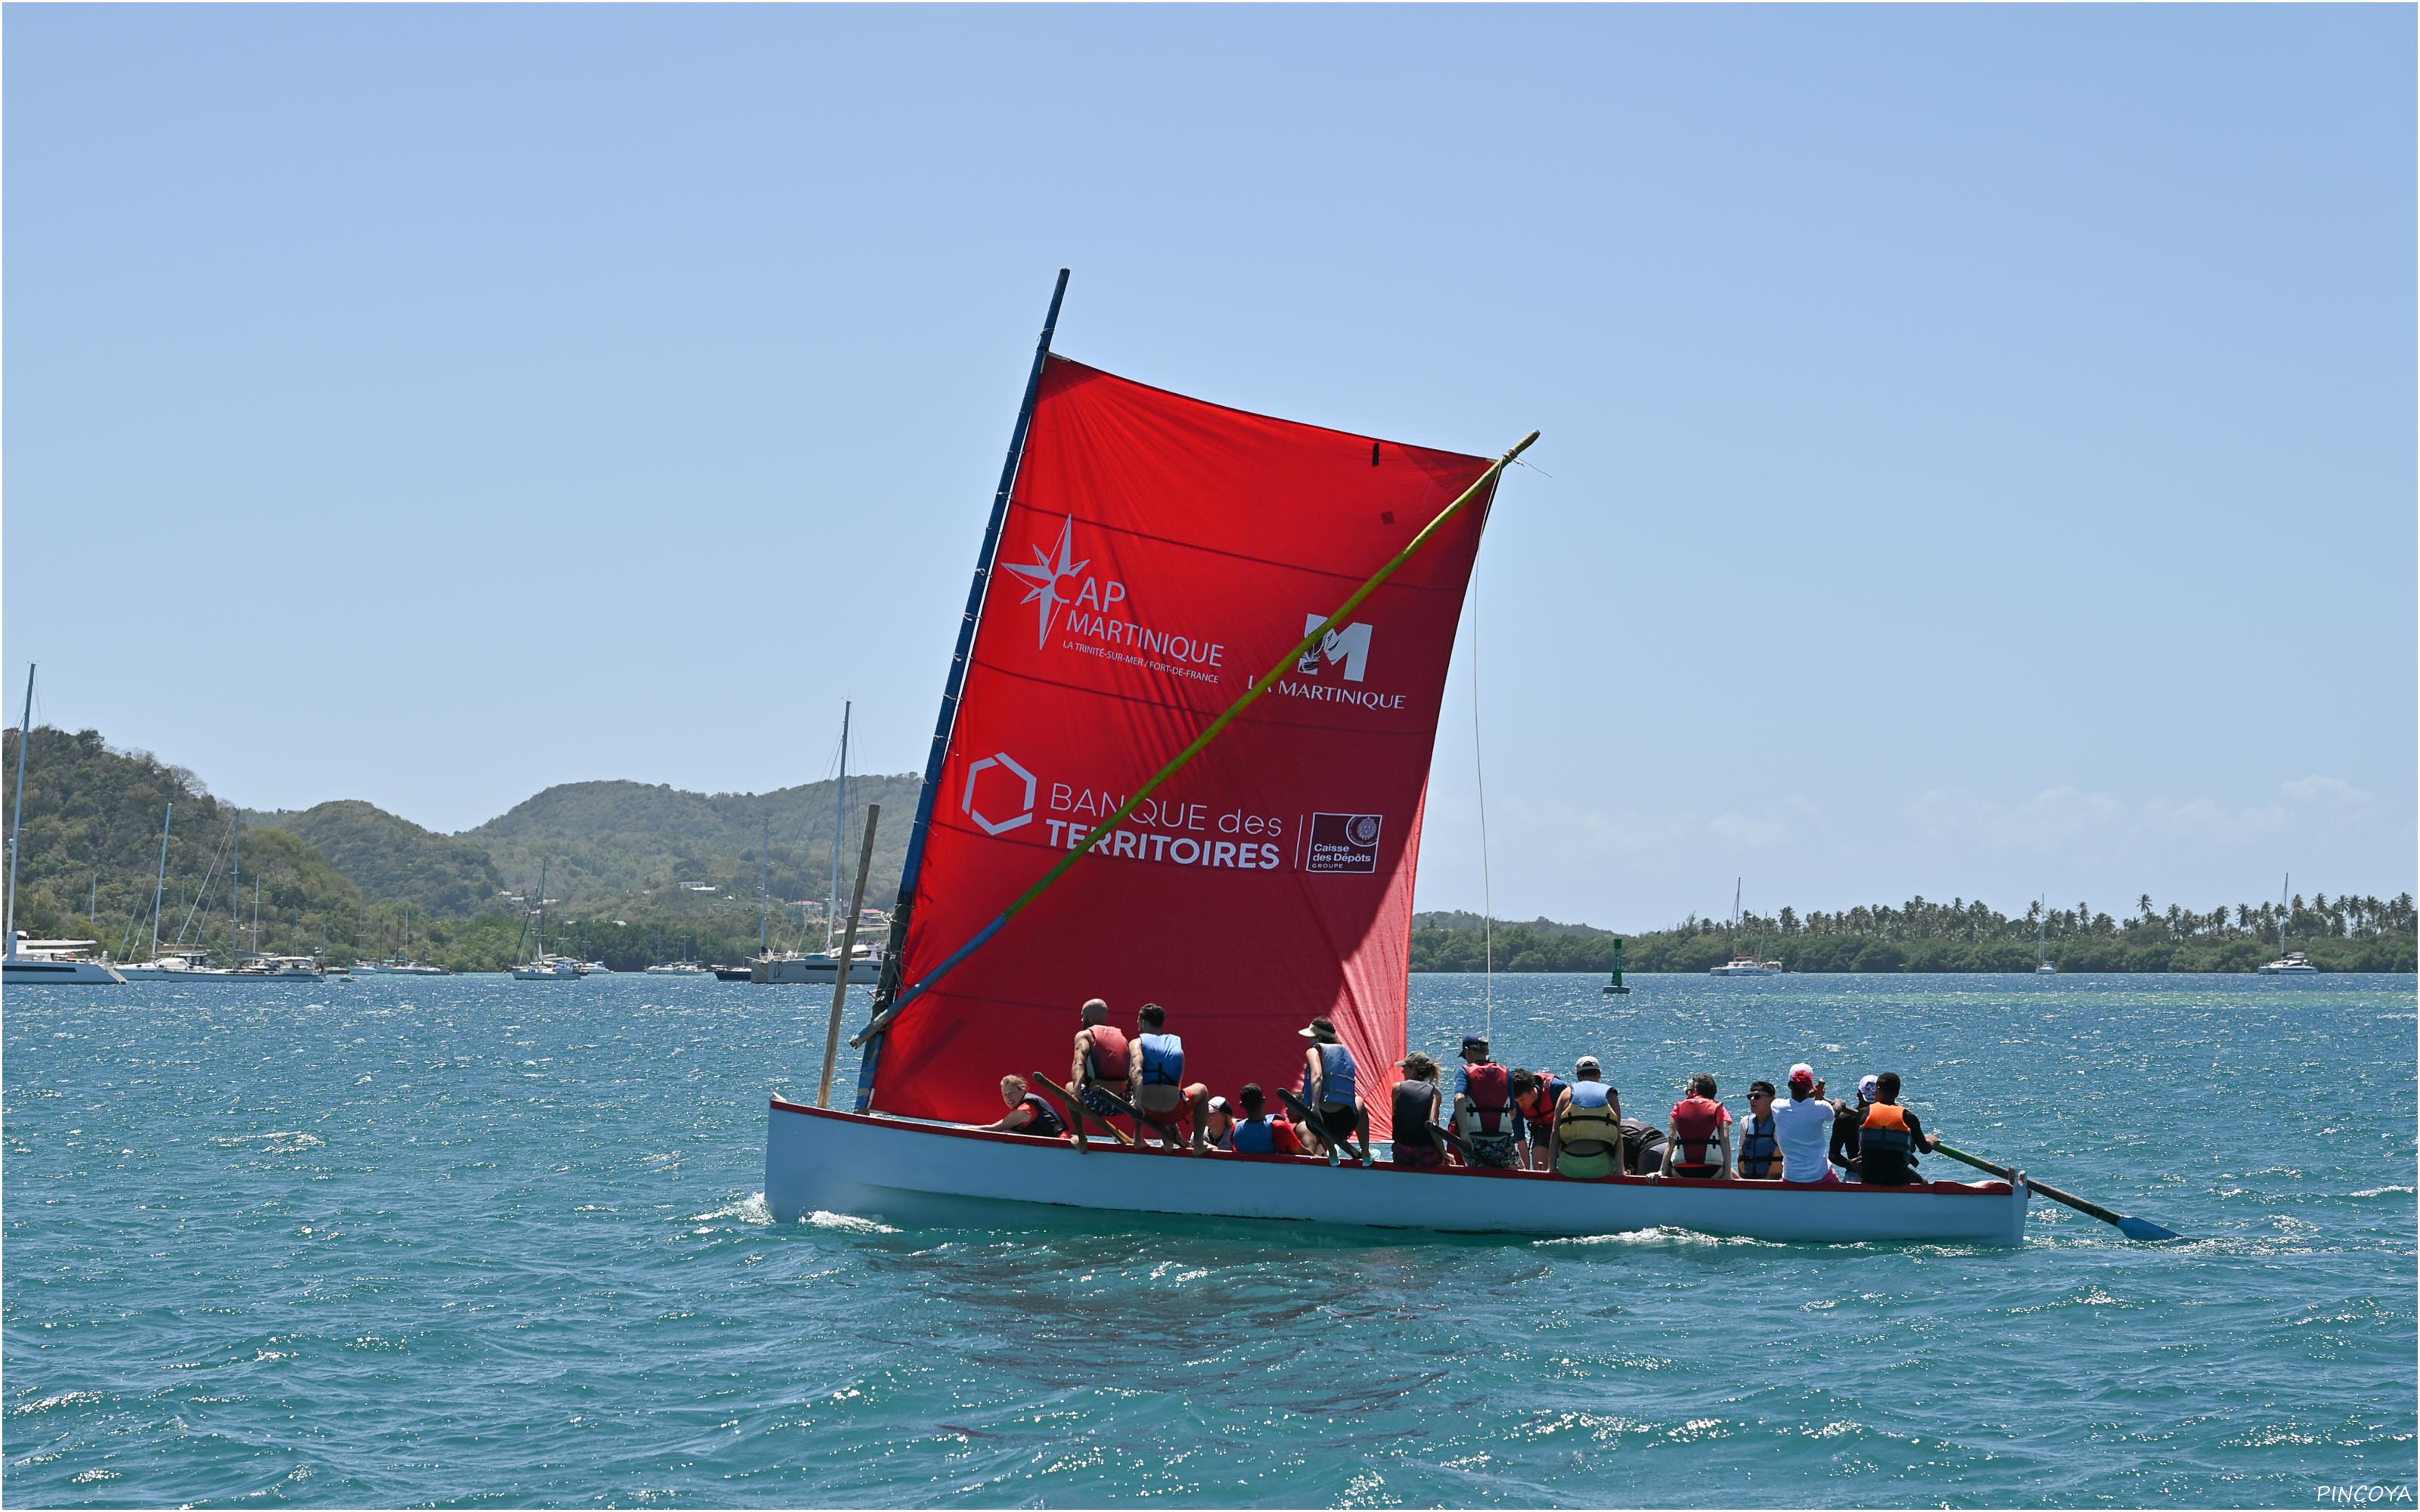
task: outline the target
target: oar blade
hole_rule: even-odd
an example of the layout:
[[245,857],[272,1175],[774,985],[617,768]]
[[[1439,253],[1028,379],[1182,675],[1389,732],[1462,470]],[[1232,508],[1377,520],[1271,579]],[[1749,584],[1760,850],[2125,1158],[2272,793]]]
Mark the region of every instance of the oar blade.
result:
[[2162,1242],[2180,1241],[2183,1236],[2158,1224],[2143,1218],[2129,1215],[2120,1217],[2117,1225],[2121,1234],[2132,1240],[2148,1242]]

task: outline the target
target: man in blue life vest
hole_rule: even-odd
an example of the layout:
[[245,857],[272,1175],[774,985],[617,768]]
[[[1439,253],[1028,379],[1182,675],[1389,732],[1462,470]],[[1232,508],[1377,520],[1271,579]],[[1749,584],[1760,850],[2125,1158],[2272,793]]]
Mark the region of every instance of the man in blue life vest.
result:
[[1466,1035],[1461,1045],[1461,1063],[1454,1081],[1453,1125],[1469,1143],[1472,1164],[1501,1169],[1520,1168],[1528,1165],[1528,1151],[1522,1138],[1522,1121],[1512,1103],[1511,1071],[1493,1061],[1489,1042],[1482,1035]]
[[1752,1082],[1748,1094],[1749,1112],[1737,1121],[1740,1138],[1736,1165],[1737,1178],[1746,1180],[1779,1180],[1782,1175],[1782,1165],[1773,1112],[1775,1089],[1770,1082],[1761,1079]]
[[1242,1116],[1234,1122],[1227,1147],[1239,1153],[1298,1155],[1304,1149],[1292,1124],[1283,1119],[1269,1117],[1265,1111],[1265,1092],[1258,1083],[1244,1086],[1237,1095]]
[[1088,1112],[1097,1115],[1114,1133],[1112,1119],[1125,1117],[1101,1092],[1105,1089],[1123,1099],[1127,1096],[1131,1074],[1130,1047],[1125,1033],[1107,1023],[1108,1006],[1101,998],[1089,999],[1080,1010],[1081,1026],[1074,1037],[1074,1056],[1066,1086],[1077,1093]]
[[1313,1018],[1298,1034],[1312,1042],[1305,1050],[1300,1097],[1318,1116],[1318,1123],[1300,1131],[1312,1153],[1326,1152],[1331,1165],[1337,1164],[1341,1143],[1357,1136],[1361,1149],[1369,1149],[1368,1113],[1357,1088],[1357,1067],[1350,1050],[1341,1043],[1334,1023],[1326,1016]]
[[1165,1032],[1166,1010],[1148,1002],[1138,1012],[1138,1032],[1129,1044],[1129,1085],[1134,1088],[1129,1098],[1164,1146],[1172,1146],[1190,1121],[1190,1148],[1198,1153],[1205,1148],[1207,1086],[1184,1082],[1185,1054],[1180,1037]]
[[1017,1133],[1050,1138],[1063,1137],[1067,1132],[1065,1124],[1055,1110],[1037,1094],[1032,1092],[1026,1078],[1011,1073],[1001,1079],[1001,1093],[1008,1111],[1002,1119],[984,1129],[988,1132]]
[[1878,1077],[1874,1098],[1865,1110],[1860,1149],[1860,1180],[1870,1186],[1900,1186],[1921,1183],[1924,1180],[1916,1168],[1917,1153],[1937,1148],[1939,1139],[1925,1133],[1916,1114],[1899,1105],[1901,1083],[1897,1072],[1884,1072]]

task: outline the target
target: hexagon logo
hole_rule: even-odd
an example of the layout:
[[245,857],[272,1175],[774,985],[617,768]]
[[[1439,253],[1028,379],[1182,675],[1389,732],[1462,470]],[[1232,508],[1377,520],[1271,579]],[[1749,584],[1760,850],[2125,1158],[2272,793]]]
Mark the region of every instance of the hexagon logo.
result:
[[[963,811],[988,835],[997,836],[1032,823],[1037,790],[1035,778],[1003,750],[977,761],[970,766],[961,805]],[[996,819],[988,817],[977,802],[979,782],[995,810],[1015,807],[1019,810],[1010,817]],[[985,772],[997,768],[1005,775],[987,783],[980,781]],[[1016,795],[1016,781],[1022,780],[1021,798]]]

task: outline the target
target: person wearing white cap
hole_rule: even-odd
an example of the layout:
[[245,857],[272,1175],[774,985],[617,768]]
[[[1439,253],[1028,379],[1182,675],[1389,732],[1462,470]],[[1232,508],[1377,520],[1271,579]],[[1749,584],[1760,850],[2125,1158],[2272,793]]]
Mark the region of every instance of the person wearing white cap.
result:
[[1834,1103],[1836,1116],[1832,1127],[1828,1153],[1830,1164],[1840,1168],[1842,1180],[1852,1182],[1860,1181],[1861,1138],[1865,1115],[1877,1099],[1878,1077],[1871,1072],[1860,1078],[1857,1089],[1857,1103],[1854,1109],[1839,1102]]
[[1602,1080],[1602,1067],[1596,1057],[1587,1055],[1576,1062],[1574,1081],[1564,1088],[1558,1103],[1547,1168],[1570,1179],[1597,1180],[1618,1173],[1622,1165],[1621,1117],[1619,1092]]
[[1788,1080],[1789,1100],[1775,1103],[1773,1113],[1776,1135],[1783,1156],[1783,1179],[1786,1183],[1809,1184],[1837,1181],[1826,1160],[1826,1137],[1835,1116],[1835,1106],[1823,1096],[1823,1083],[1816,1077],[1810,1066],[1803,1062],[1792,1066]]
[[1208,1098],[1203,1123],[1203,1138],[1210,1147],[1220,1149],[1233,1149],[1232,1136],[1235,1119],[1233,1109],[1228,1099],[1222,1096]]

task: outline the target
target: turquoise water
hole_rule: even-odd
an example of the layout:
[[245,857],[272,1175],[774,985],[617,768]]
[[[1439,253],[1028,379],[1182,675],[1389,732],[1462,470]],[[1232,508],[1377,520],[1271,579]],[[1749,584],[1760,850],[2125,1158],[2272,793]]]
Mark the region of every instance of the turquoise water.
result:
[[[1865,1070],[1900,1069],[1930,1128],[2194,1237],[2156,1249],[2041,1203],[2026,1248],[1790,1247],[1653,1231],[1559,1242],[1293,1233],[1272,1226],[1064,1220],[899,1232],[844,1218],[770,1226],[760,1198],[766,1094],[812,1088],[827,997],[815,992],[636,977],[558,985],[484,978],[225,988],[19,989],[5,1003],[5,1495],[15,1504],[2316,1504],[2324,1487],[2412,1484],[2415,1451],[2414,989],[2412,979],[1641,978],[1629,999],[1600,998],[1597,978],[1497,978],[1494,1026],[1505,1059],[1536,1066],[1595,1051],[1637,1107],[1711,1070],[1729,1099],[1803,1057],[1841,1088]],[[1485,1017],[1478,978],[1415,978],[1413,1040],[1441,1052]]]

